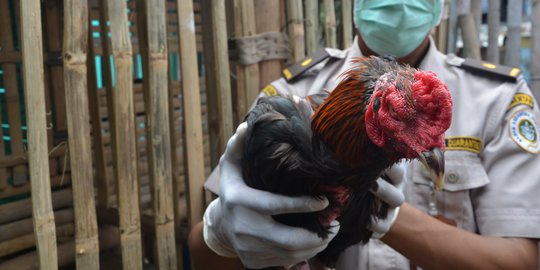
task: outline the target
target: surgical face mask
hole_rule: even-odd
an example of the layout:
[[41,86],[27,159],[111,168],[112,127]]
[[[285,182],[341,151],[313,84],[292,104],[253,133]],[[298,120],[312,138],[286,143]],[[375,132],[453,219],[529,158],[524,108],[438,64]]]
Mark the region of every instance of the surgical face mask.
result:
[[369,48],[380,55],[390,54],[398,57],[402,57],[410,53],[419,46],[431,29],[439,23],[441,16],[442,4],[442,0],[355,0],[354,13],[354,22],[364,41]]

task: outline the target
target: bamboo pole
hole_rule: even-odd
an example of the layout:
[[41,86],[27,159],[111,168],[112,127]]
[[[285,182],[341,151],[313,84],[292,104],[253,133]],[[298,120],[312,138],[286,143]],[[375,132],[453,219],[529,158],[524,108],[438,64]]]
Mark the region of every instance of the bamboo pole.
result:
[[[51,79],[50,83],[51,89],[51,94],[54,106],[54,132],[65,134],[67,131],[67,117],[65,103],[65,86],[63,80],[63,69],[62,65],[48,66]],[[62,36],[61,5],[56,1],[46,1],[45,10],[46,21],[44,19],[46,31],[46,44],[49,50],[57,52],[62,51]]]
[[39,0],[21,1],[21,36],[23,56],[23,69],[24,87],[26,91],[25,100],[26,108],[33,108],[26,111],[28,130],[28,151],[32,191],[33,215],[34,227],[39,264],[42,269],[57,269],[58,263],[56,245],[56,236],[53,211],[52,210],[48,160],[46,116],[43,77],[43,62],[35,59],[43,59],[42,52],[41,12]]
[[287,2],[288,30],[290,46],[294,62],[301,61],[305,56],[304,30],[302,4],[301,0],[288,0]]
[[[90,31],[88,31],[88,59],[87,63],[88,69],[87,75],[88,85],[88,98],[90,110],[91,130],[93,142],[93,148],[96,184],[97,190],[97,201],[100,206],[105,207],[111,207],[110,201],[109,197],[112,193],[109,183],[111,177],[107,173],[106,166],[107,168],[106,159],[104,152],[104,144],[102,130],[102,123],[99,111],[101,104],[99,99],[98,92],[95,56],[96,58],[94,40],[91,28],[91,18],[88,22]],[[102,43],[106,42],[106,38],[102,38]]]
[[319,13],[318,0],[304,0],[305,10],[305,25],[306,47],[306,51],[308,55],[314,52],[318,49],[319,45]]
[[[470,8],[470,12],[472,15],[474,19],[474,23],[475,27],[477,33],[480,33],[482,20],[482,13],[481,4],[482,0],[471,0]],[[480,43],[480,37],[478,34],[477,38]]]
[[[185,129],[184,154],[187,166],[187,188],[188,220],[190,229],[195,224],[202,219],[204,209],[203,198],[203,183],[205,178],[202,135],[200,99],[200,89],[199,89],[196,52],[195,27],[193,12],[193,2],[190,0],[182,0],[177,2],[179,35],[179,49],[181,57],[182,83],[182,92],[183,96]],[[229,113],[229,120],[232,120]],[[219,41],[217,45],[222,44]],[[224,75],[228,76],[228,72]],[[176,183],[177,186],[181,183]]]
[[[212,26],[212,31],[215,36],[214,40],[214,44],[215,67],[214,65],[215,72],[216,88],[218,100],[218,108],[220,128],[219,145],[219,152],[223,152],[229,137],[232,136],[234,129],[233,125],[231,93],[230,72],[228,57],[227,35],[226,26],[226,18],[224,1],[218,0],[211,0],[212,13],[213,17]],[[186,55],[181,53],[182,56]]]
[[[237,117],[236,122],[238,123],[242,122],[245,115],[258,95],[260,90],[259,79],[259,67],[257,63],[246,65],[237,64],[237,71],[237,104],[236,108],[237,112]],[[236,37],[245,37],[254,35],[256,33],[255,22],[255,13],[253,0],[234,0],[235,17],[234,15],[235,22],[234,25]]]
[[325,43],[326,47],[335,48],[337,48],[336,27],[336,18],[335,14],[334,1],[332,0],[324,0],[325,24],[324,22]]
[[[172,65],[168,65],[168,80],[169,116],[170,146],[172,150],[171,155],[172,172],[173,208],[174,214],[175,236],[178,237],[178,227],[186,216],[186,207],[182,208],[181,205],[186,206],[187,202],[181,198],[185,190],[183,178],[183,172],[187,166],[179,152],[182,152],[182,147],[181,136],[176,128],[181,126],[183,121],[182,116],[182,111],[175,109],[181,105],[176,106],[174,102],[180,99],[180,81],[173,81],[172,74]],[[184,252],[182,245],[176,245],[176,251],[177,263],[178,269],[183,269],[184,262],[183,257]],[[169,50],[179,53],[178,40],[169,41]],[[171,15],[177,24],[173,26],[176,28],[175,32],[179,34],[178,22],[179,24],[178,9],[176,13]],[[176,9],[177,3],[171,3],[175,5],[168,4],[167,9]],[[176,72],[180,78],[180,73],[179,65],[180,57],[178,57],[177,69]],[[167,23],[167,32],[173,32],[172,25]],[[143,201],[143,196],[140,200]]]
[[[55,142],[55,131],[54,127],[55,123],[55,116],[53,112],[53,96],[54,86],[58,85],[58,83],[53,83],[52,73],[51,70],[58,67],[58,65],[48,65],[50,58],[44,55],[45,57],[44,62],[46,63],[44,67],[44,78],[46,105],[47,117],[46,115],[47,122],[49,126],[48,131],[48,148],[53,150]],[[44,24],[43,31],[43,35],[47,37],[54,35],[48,27],[51,23],[51,21],[57,21],[50,18],[50,10],[58,10],[58,1],[50,1],[45,4],[43,24]],[[59,55],[61,49],[57,48],[54,49],[49,45],[54,42],[52,38],[47,38],[47,41],[44,41],[44,54],[49,54],[53,52]],[[57,25],[54,31],[59,32],[61,26]],[[64,80],[59,80],[61,86]],[[63,145],[63,142],[58,143]],[[59,36],[57,40],[61,39]],[[59,56],[57,56],[58,60]]]
[[448,3],[448,15],[447,32],[447,36],[446,53],[456,53],[458,21],[457,20],[457,6],[456,1],[449,0],[445,0],[446,3]]
[[[9,130],[11,139],[10,143],[12,151],[12,155],[23,155],[25,152],[23,140],[20,100],[19,93],[19,89],[17,81],[17,77],[16,64],[6,63],[7,64],[2,64],[4,85],[7,111],[9,116],[7,120],[9,124]],[[11,21],[9,1],[0,1],[0,48],[2,48],[2,53],[9,53],[15,51],[14,45],[12,25]],[[14,167],[12,176],[14,185],[22,185],[28,181],[28,170],[26,166],[22,164]]]
[[498,39],[499,41],[500,27],[500,15],[501,17],[500,4],[501,6],[500,0],[489,0],[488,23],[488,46],[486,56],[486,60],[493,63],[499,63],[499,44]]
[[[212,138],[209,140],[210,152],[210,163],[212,167],[216,166],[222,153],[220,150],[220,124],[218,109],[218,104],[219,100],[217,95],[217,91],[213,91],[217,88],[217,83],[215,79],[216,75],[216,70],[212,68],[204,68],[206,93],[207,107],[208,111],[207,116],[209,137]],[[203,46],[204,56],[204,67],[213,67],[215,59],[214,45],[213,22],[212,11],[210,8],[203,8],[200,10],[202,19],[201,21],[202,27]],[[210,0],[200,0],[200,6],[209,7],[211,4]],[[187,20],[185,19],[179,18],[178,20]],[[179,27],[179,36],[181,28]],[[190,13],[186,16],[191,16]],[[193,21],[193,28],[195,27]],[[186,23],[190,23],[188,20]]]
[[139,199],[139,192],[137,176],[137,153],[135,137],[135,129],[133,101],[132,56],[132,50],[129,35],[126,1],[122,0],[111,0],[106,2],[111,32],[111,45],[115,63],[115,86],[112,94],[114,121],[114,151],[116,166],[116,173],[120,222],[123,268],[131,270],[142,269],[142,254],[140,220]]
[[171,154],[171,142],[169,130],[168,85],[168,57],[165,0],[139,0],[138,18],[139,24],[138,30],[140,47],[143,60],[143,68],[145,76],[144,84],[145,102],[147,115],[146,136],[149,163],[150,177],[152,184],[152,196],[157,259],[157,265],[159,269],[176,269],[177,265],[174,230],[174,219]]
[[474,19],[470,12],[470,0],[457,0],[458,10],[458,24],[461,30],[463,42],[464,57],[476,59],[480,59],[480,49],[478,39],[479,34],[476,32],[476,28],[474,24]]
[[436,29],[436,31],[435,40],[437,49],[442,52],[446,52],[447,50],[448,27],[449,15],[449,0],[444,0],[442,8],[443,8],[441,21],[440,22]]
[[[7,1],[0,3],[0,47],[6,40],[5,35],[8,35],[9,31],[9,10],[5,8],[7,5]],[[0,191],[2,191],[8,186],[7,171],[5,168],[0,168]],[[4,159],[6,157],[5,152],[5,147],[3,137],[4,139],[4,134],[3,129],[0,129],[0,159]],[[0,121],[3,123],[7,122],[8,119],[1,119],[0,117]],[[5,85],[4,88],[5,90]]]
[[[271,32],[280,32],[282,27],[283,14],[281,11],[283,7],[283,1],[255,0],[255,13],[257,14],[256,21],[256,28],[258,33]],[[275,59],[277,60],[270,60],[259,62],[260,80],[259,86],[263,87],[275,80],[281,77],[281,72],[284,61]]]
[[532,22],[532,26],[531,33],[532,31],[531,44],[532,55],[531,64],[531,80],[532,82],[531,87],[534,94],[537,100],[540,100],[540,0],[533,0],[532,5],[532,13],[531,18]]
[[[102,64],[102,76],[103,84],[106,95],[107,112],[106,114],[110,127],[115,127],[114,100],[113,93],[111,53],[112,53],[111,44],[111,40],[109,37],[109,29],[108,25],[109,19],[107,7],[107,0],[98,0],[100,4],[99,15],[100,13],[99,25],[102,50],[101,56]],[[116,149],[114,140],[110,140],[111,147],[114,157]],[[111,137],[115,137],[115,128],[109,128],[108,130]],[[113,161],[113,175],[115,175],[116,165],[115,161]],[[107,201],[107,207],[111,207],[110,201]]]
[[351,0],[343,0],[341,1],[342,23],[342,48],[345,49],[349,47],[352,43],[353,41],[353,30],[352,9],[353,9],[352,2]]
[[95,208],[93,178],[92,155],[90,136],[90,125],[87,86],[87,60],[88,32],[88,4],[86,0],[64,0],[64,25],[63,56],[65,91],[65,98],[69,147],[70,151],[70,164],[71,168],[74,209],[76,216],[75,222],[76,263],[77,269],[99,269],[99,254],[98,233]]
[[523,0],[509,0],[507,7],[507,36],[504,53],[504,64],[508,66],[519,67],[520,63],[521,53],[521,30],[522,16]]

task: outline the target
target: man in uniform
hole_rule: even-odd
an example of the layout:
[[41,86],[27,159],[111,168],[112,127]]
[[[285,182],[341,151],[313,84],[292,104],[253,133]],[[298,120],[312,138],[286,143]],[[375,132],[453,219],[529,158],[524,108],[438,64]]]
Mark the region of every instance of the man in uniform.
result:
[[[440,21],[442,1],[436,0],[410,1],[356,0],[354,16],[358,34],[350,49],[343,51],[331,49],[320,50],[311,57],[311,61],[304,61],[285,70],[284,77],[264,88],[261,95],[292,95],[305,96],[332,89],[337,85],[340,74],[351,67],[350,59],[362,56],[392,54],[397,56],[399,61],[424,70],[434,71],[448,86],[453,98],[453,122],[446,134],[446,174],[444,191],[435,193],[421,163],[413,161],[391,170],[390,175],[395,185],[374,192],[386,201],[394,201],[392,215],[371,228],[379,239],[373,239],[368,244],[349,247],[340,258],[337,269],[410,269],[418,266],[428,269],[538,269],[538,239],[540,235],[540,173],[539,108],[518,69],[451,56],[446,56],[438,52],[428,32]],[[220,195],[206,210],[203,225],[196,226],[189,237],[194,263],[205,269],[217,265],[221,269],[238,267],[241,262],[248,267],[255,268],[278,265],[292,265],[313,256],[326,247],[339,228],[337,222],[329,239],[322,240],[312,233],[300,228],[293,228],[275,222],[270,215],[282,213],[316,211],[325,208],[328,202],[305,198],[291,198],[249,188],[243,182],[239,166],[245,123],[229,141],[226,152],[220,162],[221,173],[214,173],[207,182],[209,188]],[[406,202],[401,203],[401,195],[405,194]]]

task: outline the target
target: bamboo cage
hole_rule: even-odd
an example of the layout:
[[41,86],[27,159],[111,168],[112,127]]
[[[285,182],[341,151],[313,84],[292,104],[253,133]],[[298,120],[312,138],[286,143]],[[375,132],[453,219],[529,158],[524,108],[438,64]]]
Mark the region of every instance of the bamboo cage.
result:
[[[216,165],[228,139],[262,88],[280,76],[283,68],[322,47],[349,48],[355,34],[352,19],[352,1],[307,0],[303,1],[225,0],[0,0],[0,214],[0,269],[190,269],[186,240],[190,227],[202,219],[204,209],[213,196],[203,189],[203,182]],[[470,52],[475,57],[483,57],[487,47],[476,48],[481,42],[469,39],[478,34],[478,12],[468,10],[478,6],[478,1],[445,1],[446,12],[441,24],[433,34],[437,45],[444,51],[456,53]],[[236,53],[241,40],[272,36],[283,51],[261,60],[245,63]],[[457,33],[463,33],[468,48],[456,49]],[[539,23],[534,21],[531,41],[538,42]],[[537,44],[529,44],[533,59],[539,59]],[[538,68],[532,68],[531,79],[538,80]],[[456,27],[470,27],[464,32],[456,31]],[[499,48],[489,47],[490,55]],[[501,48],[501,54],[510,48]]]

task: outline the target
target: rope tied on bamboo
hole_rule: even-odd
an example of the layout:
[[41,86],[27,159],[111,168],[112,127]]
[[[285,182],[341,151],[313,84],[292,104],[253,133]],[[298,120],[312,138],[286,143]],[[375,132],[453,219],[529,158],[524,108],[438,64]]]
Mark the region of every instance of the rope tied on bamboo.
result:
[[246,65],[254,64],[262,61],[278,59],[290,59],[291,55],[288,36],[282,32],[266,32],[259,34],[229,39],[229,57],[231,61],[237,61],[239,64]]

